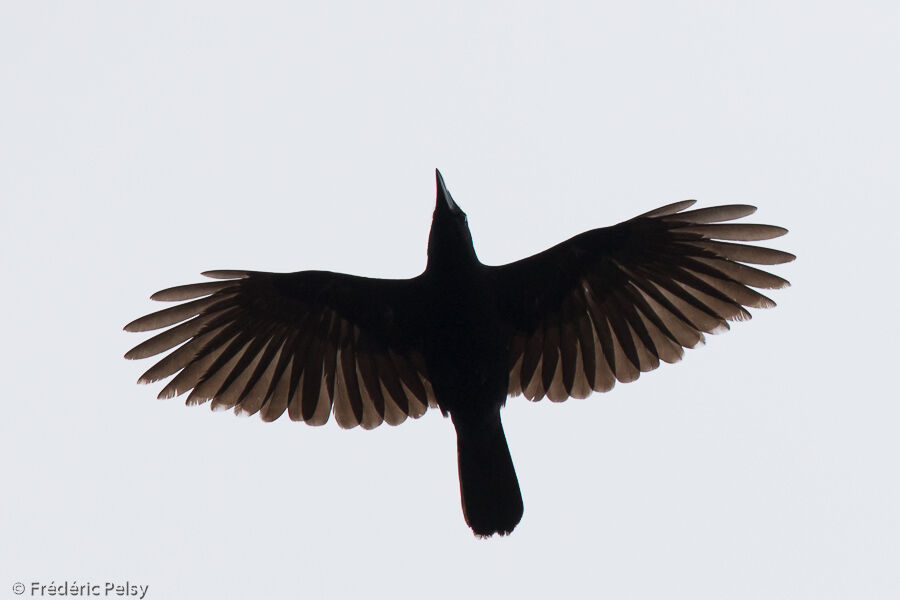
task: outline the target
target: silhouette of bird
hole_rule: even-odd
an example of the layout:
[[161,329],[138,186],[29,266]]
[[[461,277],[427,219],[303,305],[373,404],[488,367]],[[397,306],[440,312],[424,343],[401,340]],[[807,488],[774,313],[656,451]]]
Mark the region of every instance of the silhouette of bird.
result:
[[767,308],[776,304],[752,288],[773,289],[789,285],[785,279],[746,264],[780,264],[796,258],[787,252],[732,242],[765,240],[783,235],[788,230],[770,225],[725,223],[754,213],[753,206],[731,205],[689,210],[695,200],[672,203],[611,227],[590,230],[528,258],[502,266],[486,266],[477,259],[466,218],[436,170],[437,197],[429,239],[425,272],[411,279],[376,279],[322,271],[304,271],[287,274],[236,270],[204,272],[215,281],[173,287],[153,294],[153,300],[184,302],[130,322],[124,330],[138,333],[172,326],[128,351],[126,359],[139,359],[169,352],[138,379],[143,384],[174,376],[158,395],[164,399],[188,392],[187,405],[210,402],[213,408],[231,408],[272,421],[286,412],[290,419],[322,426],[332,413],[342,428],[396,425],[435,406],[456,428],[461,501],[465,520],[478,537],[510,533],[523,517],[523,502],[499,413],[508,396],[559,401],[611,390],[616,382],[630,382],[664,362],[674,363],[709,334],[729,329],[728,321],[750,319],[746,307]]

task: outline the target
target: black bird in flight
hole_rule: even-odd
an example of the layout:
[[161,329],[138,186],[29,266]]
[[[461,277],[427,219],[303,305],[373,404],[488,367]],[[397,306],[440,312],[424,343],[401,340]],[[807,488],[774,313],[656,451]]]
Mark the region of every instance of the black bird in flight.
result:
[[291,419],[322,426],[332,413],[340,427],[395,425],[436,406],[456,428],[463,517],[478,537],[510,533],[523,517],[523,502],[499,414],[509,395],[557,401],[610,391],[616,382],[630,382],[664,362],[674,363],[708,334],[728,329],[728,321],[751,318],[745,307],[768,308],[775,302],[751,288],[775,289],[789,285],[785,279],[743,263],[770,265],[794,260],[790,253],[730,241],[758,241],[782,236],[787,229],[770,225],[725,223],[754,213],[754,206],[731,205],[689,210],[695,200],[672,203],[614,226],[585,232],[535,255],[503,266],[486,266],[477,259],[465,214],[454,201],[437,171],[437,196],[423,274],[411,279],[375,279],[322,271],[304,271],[288,274],[235,270],[205,272],[215,281],[178,286],[155,293],[152,300],[184,302],[135,320],[124,328],[135,333],[173,326],[136,346],[124,356],[136,360],[169,352],[138,379],[144,384],[175,375],[158,395],[164,399],[188,392],[187,405],[205,403],[274,420],[286,411]]

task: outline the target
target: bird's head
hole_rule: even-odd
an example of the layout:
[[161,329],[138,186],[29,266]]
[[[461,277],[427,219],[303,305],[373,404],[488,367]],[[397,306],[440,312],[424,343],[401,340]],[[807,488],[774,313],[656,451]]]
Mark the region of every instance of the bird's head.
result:
[[436,168],[437,195],[428,245],[428,268],[439,267],[443,270],[453,270],[457,268],[479,264],[475,253],[466,215],[453,199],[440,172]]

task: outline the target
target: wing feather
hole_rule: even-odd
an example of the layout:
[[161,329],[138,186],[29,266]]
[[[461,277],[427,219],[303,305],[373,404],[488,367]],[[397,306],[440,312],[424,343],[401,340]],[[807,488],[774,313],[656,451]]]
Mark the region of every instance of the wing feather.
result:
[[128,360],[163,354],[138,380],[144,384],[174,376],[160,392],[161,399],[187,393],[187,404],[210,402],[213,408],[233,408],[237,413],[260,414],[263,420],[272,421],[287,412],[289,417],[313,425],[323,425],[333,411],[340,426],[372,428],[385,421],[394,424],[420,416],[436,402],[421,355],[423,342],[417,322],[421,295],[418,280],[377,280],[317,271],[283,274],[230,270],[203,273],[219,280],[167,288],[151,296],[154,300],[183,302],[132,321],[124,329],[141,332],[165,328],[126,353]]
[[704,343],[704,334],[727,331],[730,321],[748,320],[751,316],[747,308],[769,308],[776,305],[771,299],[751,288],[778,289],[789,285],[784,278],[742,263],[779,264],[795,259],[789,252],[740,243],[778,238],[788,230],[772,225],[721,222],[738,220],[755,212],[755,206],[729,205],[688,210],[695,202],[683,201],[655,209],[613,227],[585,232],[532,257],[507,265],[490,268],[491,279],[509,335],[509,394],[523,393],[528,399],[582,397],[591,391],[608,391],[618,382],[629,382],[664,363],[681,361],[685,349]]
[[544,334],[543,343],[541,371],[541,387],[550,397],[550,391],[556,374],[560,359],[560,334],[558,322],[552,322],[547,324]]

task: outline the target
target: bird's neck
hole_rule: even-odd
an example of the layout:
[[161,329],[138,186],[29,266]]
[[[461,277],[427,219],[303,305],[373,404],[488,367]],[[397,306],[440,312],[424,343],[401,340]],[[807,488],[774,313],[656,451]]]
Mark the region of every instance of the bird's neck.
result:
[[445,276],[461,276],[476,271],[480,265],[474,251],[471,247],[467,250],[463,248],[452,251],[447,251],[429,252],[426,271],[436,275]]
[[471,235],[467,227],[460,227],[456,224],[443,222],[436,219],[429,236],[427,255],[428,259],[426,270],[439,275],[449,274],[462,275],[478,269],[481,265],[475,252]]
[[470,240],[443,239],[439,236],[432,235],[429,240],[428,250],[427,271],[443,274],[464,274],[477,269],[480,264]]

